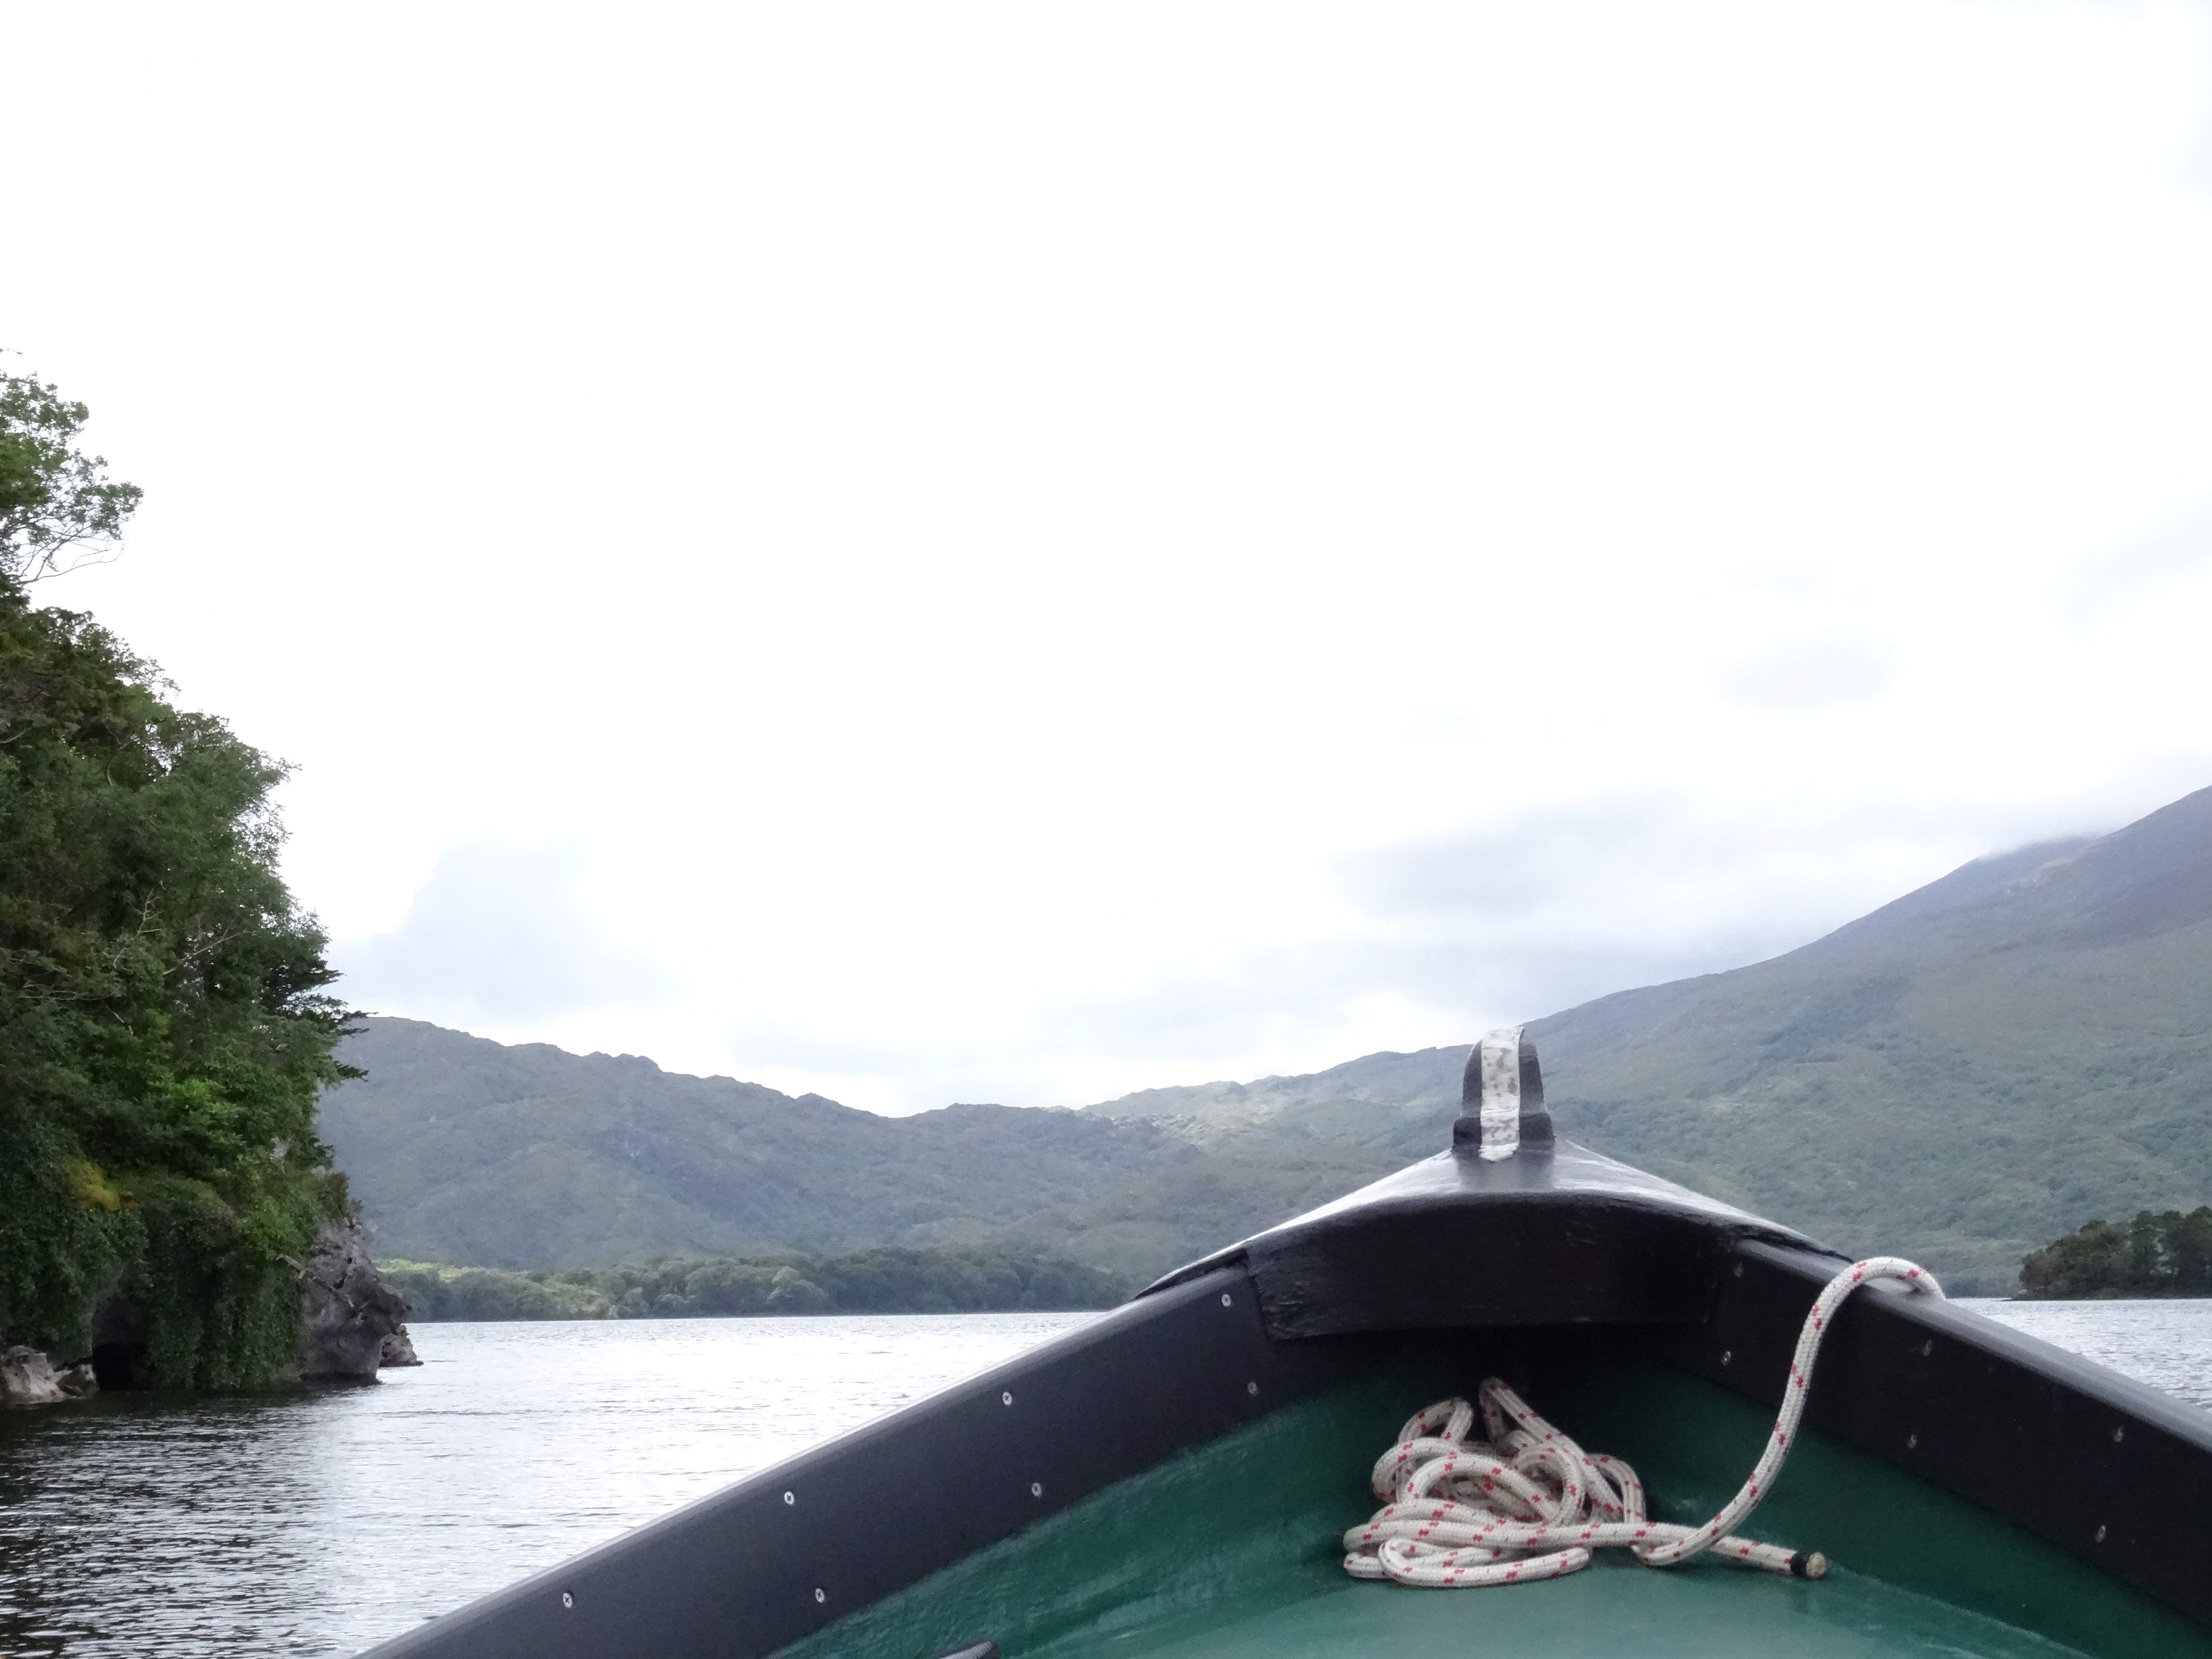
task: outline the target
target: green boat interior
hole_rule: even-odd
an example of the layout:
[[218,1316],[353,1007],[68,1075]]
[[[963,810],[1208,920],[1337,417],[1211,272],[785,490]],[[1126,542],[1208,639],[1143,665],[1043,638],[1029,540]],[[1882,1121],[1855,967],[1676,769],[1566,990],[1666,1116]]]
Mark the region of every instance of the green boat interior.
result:
[[[918,1659],[988,1639],[1021,1659],[1330,1659],[1393,1651],[1580,1656],[1930,1656],[2021,1659],[2074,1652],[2112,1658],[2212,1653],[2212,1640],[2197,1623],[2014,1526],[1825,1435],[1808,1434],[1746,1532],[1831,1558],[1829,1575],[1811,1582],[1743,1570],[1709,1559],[1657,1570],[1609,1550],[1582,1573],[1510,1587],[1439,1591],[1352,1580],[1341,1568],[1340,1534],[1373,1510],[1367,1469],[1411,1412],[1437,1398],[1473,1392],[1481,1359],[1409,1361],[1346,1382],[1120,1485],[863,1610],[787,1650],[793,1659]],[[1656,1517],[1701,1522],[1735,1491],[1771,1427],[1771,1413],[1616,1340],[1566,1332],[1531,1334],[1516,1362],[1498,1368],[1524,1379],[1533,1403],[1585,1446],[1626,1457],[1650,1486]]]

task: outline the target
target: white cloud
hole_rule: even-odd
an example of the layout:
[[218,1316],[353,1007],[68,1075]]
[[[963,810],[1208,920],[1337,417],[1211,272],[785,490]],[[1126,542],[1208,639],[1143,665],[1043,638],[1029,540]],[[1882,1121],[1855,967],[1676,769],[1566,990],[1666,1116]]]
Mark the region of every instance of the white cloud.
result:
[[[1036,8],[520,8],[47,9],[12,20],[1,78],[17,136],[16,216],[50,254],[0,264],[0,333],[96,411],[95,443],[150,494],[126,556],[50,594],[97,611],[250,738],[291,759],[289,873],[343,941],[362,999],[902,1109],[956,1097],[1066,1102],[1183,1076],[1289,1069],[1443,1040],[1600,988],[1791,943],[1995,846],[2127,817],[2212,777],[2198,575],[2124,604],[2101,551],[2212,489],[2212,198],[2191,183],[2208,120],[2201,8],[1874,3],[1836,13],[1764,5]],[[574,863],[526,879],[458,848],[552,845]]]
[[572,845],[530,847],[476,844],[447,848],[393,932],[337,941],[331,957],[345,975],[343,988],[349,1000],[373,1012],[408,1015],[486,1030],[507,1030],[613,1005],[665,1001],[672,985],[656,963],[621,948],[583,902],[578,890],[588,862],[584,849]]
[[2053,594],[2062,617],[2079,631],[2100,627],[2115,616],[2147,603],[2184,601],[2192,613],[2201,615],[2205,595],[2187,595],[2187,587],[2212,574],[2212,495],[2205,495],[2163,511],[2146,525],[2076,560],[2065,568]]
[[1746,708],[1789,710],[1819,708],[1866,702],[1888,689],[1896,677],[1896,656],[1884,642],[1869,636],[1814,632],[1763,643],[1741,655],[1723,672],[1718,684],[1727,700]]

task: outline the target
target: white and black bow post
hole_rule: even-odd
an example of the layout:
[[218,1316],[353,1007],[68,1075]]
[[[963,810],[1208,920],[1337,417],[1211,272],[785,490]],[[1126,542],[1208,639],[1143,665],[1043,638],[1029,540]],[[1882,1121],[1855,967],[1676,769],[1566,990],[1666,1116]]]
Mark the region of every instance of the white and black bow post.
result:
[[1549,1152],[1554,1140],[1551,1119],[1544,1106],[1543,1086],[1536,1049],[1522,1025],[1494,1030],[1481,1039],[1470,1054],[1463,1078],[1462,1112],[1454,1127],[1453,1150],[1458,1156],[1491,1161],[1510,1158],[1522,1151]]

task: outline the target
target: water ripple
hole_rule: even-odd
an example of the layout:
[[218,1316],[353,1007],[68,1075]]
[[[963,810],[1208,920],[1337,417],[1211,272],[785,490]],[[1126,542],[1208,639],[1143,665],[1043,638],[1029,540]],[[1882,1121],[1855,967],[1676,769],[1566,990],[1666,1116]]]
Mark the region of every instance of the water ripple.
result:
[[15,1659],[236,1659],[349,1653],[569,1556],[799,1449],[919,1397],[1085,1321],[1082,1313],[418,1326],[422,1369],[386,1372],[380,1384],[276,1398],[184,1402],[118,1396],[0,1417],[0,1652]]

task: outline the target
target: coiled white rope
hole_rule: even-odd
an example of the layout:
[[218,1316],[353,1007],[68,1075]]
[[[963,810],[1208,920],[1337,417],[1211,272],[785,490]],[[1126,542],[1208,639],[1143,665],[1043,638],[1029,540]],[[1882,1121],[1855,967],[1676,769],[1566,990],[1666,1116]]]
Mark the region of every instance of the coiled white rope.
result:
[[1778,1419],[1765,1449],[1744,1486],[1710,1521],[1695,1528],[1646,1520],[1644,1488],[1632,1468],[1617,1457],[1589,1453],[1542,1418],[1499,1378],[1485,1379],[1477,1394],[1486,1439],[1468,1438],[1478,1407],[1460,1398],[1441,1401],[1414,1415],[1374,1467],[1370,1484],[1385,1507],[1344,1536],[1346,1571],[1357,1577],[1436,1588],[1476,1587],[1563,1576],[1588,1566],[1598,1547],[1625,1547],[1648,1566],[1674,1565],[1711,1548],[1726,1559],[1774,1572],[1817,1579],[1826,1571],[1826,1559],[1734,1536],[1732,1529],[1758,1506],[1785,1462],[1803,1413],[1815,1358],[1836,1308],[1863,1282],[1893,1278],[1939,1298],[1944,1294],[1932,1274],[1907,1260],[1876,1256],[1838,1273],[1818,1295],[1801,1331]]

